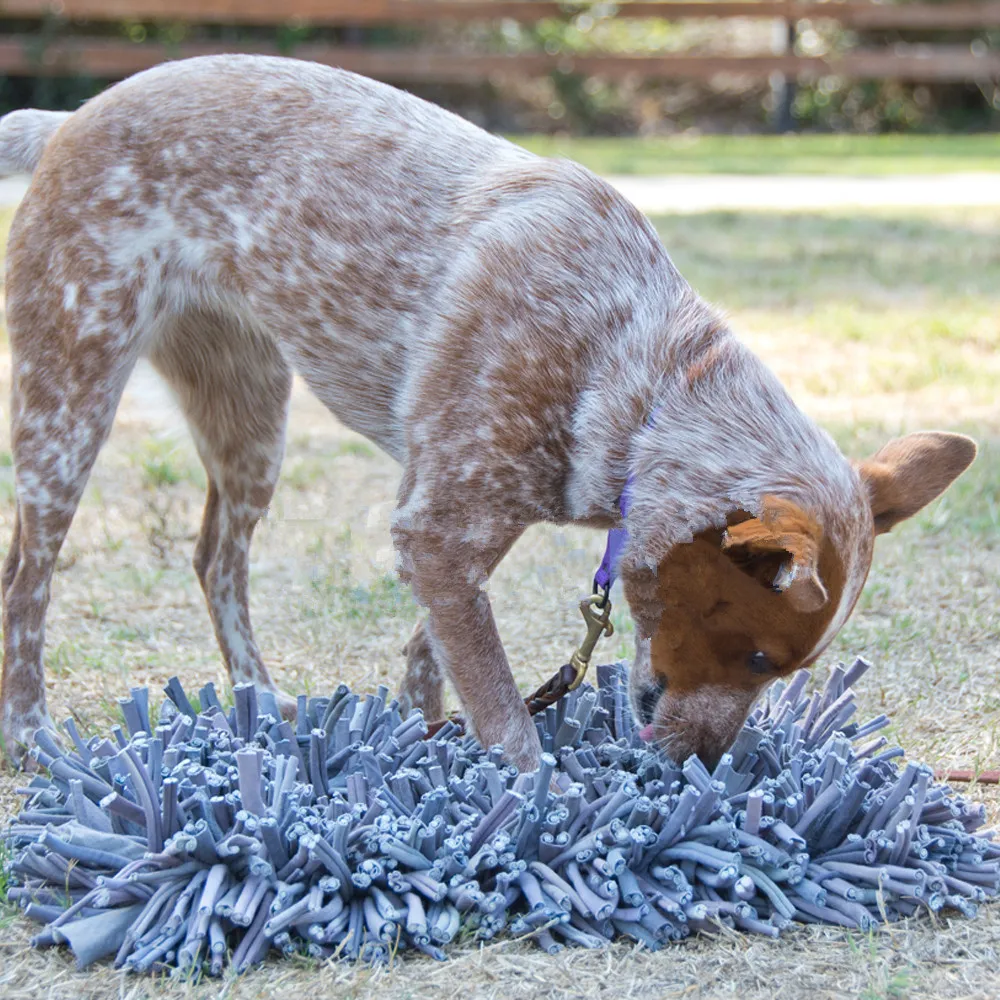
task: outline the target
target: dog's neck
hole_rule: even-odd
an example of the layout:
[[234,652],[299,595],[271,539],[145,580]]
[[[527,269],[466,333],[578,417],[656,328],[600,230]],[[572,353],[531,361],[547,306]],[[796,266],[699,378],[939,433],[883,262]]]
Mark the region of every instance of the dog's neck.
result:
[[619,497],[630,478],[629,546],[643,551],[643,560],[653,566],[669,549],[708,527],[724,524],[727,513],[738,507],[753,511],[765,494],[781,494],[817,511],[849,505],[857,488],[851,469],[832,440],[800,411],[767,366],[735,338],[710,308],[692,295],[669,317],[669,335],[647,338],[635,352],[617,351],[612,344],[579,403],[575,423],[576,434],[567,494],[567,508],[573,520],[603,528],[620,524]]

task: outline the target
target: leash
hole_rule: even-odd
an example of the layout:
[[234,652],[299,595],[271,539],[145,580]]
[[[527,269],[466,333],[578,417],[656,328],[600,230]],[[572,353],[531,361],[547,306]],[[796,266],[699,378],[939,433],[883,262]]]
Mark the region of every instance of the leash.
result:
[[[585,638],[566,663],[547,681],[528,697],[524,699],[529,715],[533,716],[545,710],[581,684],[587,672],[594,649],[601,636],[610,637],[615,630],[610,620],[612,606],[606,593],[596,593],[581,601],[579,606],[587,627]],[[465,732],[465,721],[462,716],[454,714],[446,718],[429,724],[427,737],[433,737],[446,725],[457,727],[450,730],[454,735]]]
[[956,770],[935,770],[934,777],[938,780],[948,782],[954,782],[986,784],[995,784],[1000,785],[1000,770],[975,771],[968,769],[960,769]]

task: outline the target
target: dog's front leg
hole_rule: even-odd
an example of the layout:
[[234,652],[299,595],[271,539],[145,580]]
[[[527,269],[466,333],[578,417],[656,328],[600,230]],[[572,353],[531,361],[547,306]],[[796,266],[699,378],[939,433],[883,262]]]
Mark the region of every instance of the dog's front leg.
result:
[[497,630],[489,600],[485,592],[477,587],[432,600],[429,605],[433,646],[436,656],[454,685],[465,710],[473,733],[483,746],[503,745],[507,760],[523,771],[537,770],[541,748],[536,729],[515,683]]
[[[416,599],[429,610],[429,626],[420,638],[457,691],[472,732],[484,746],[502,745],[507,760],[522,770],[534,770],[538,766],[541,749],[537,733],[515,683],[499,635],[488,596],[482,585],[521,531],[479,524],[476,530],[411,518],[403,511],[394,524],[393,534],[400,557],[401,576],[412,584]],[[424,522],[416,530],[414,520]]]

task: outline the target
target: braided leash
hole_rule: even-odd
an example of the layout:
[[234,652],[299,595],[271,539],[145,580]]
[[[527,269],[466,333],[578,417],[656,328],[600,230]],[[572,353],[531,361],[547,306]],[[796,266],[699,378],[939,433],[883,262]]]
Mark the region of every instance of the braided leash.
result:
[[1000,784],[1000,770],[975,771],[968,769],[959,769],[957,770],[935,770],[934,777],[938,780],[949,782],[960,782],[986,784]]

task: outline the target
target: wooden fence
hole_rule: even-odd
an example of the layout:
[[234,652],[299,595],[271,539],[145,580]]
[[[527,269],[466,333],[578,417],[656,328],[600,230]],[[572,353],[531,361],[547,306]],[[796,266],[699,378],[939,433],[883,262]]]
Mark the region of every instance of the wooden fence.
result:
[[[169,44],[112,37],[100,26],[122,21],[260,27],[291,23],[330,27],[420,26],[512,20],[527,24],[548,18],[570,18],[595,7],[590,3],[556,3],[545,0],[0,0],[0,74],[11,76],[82,75],[116,79],[168,59],[220,52],[279,52],[277,44],[263,41],[185,41]],[[994,81],[1000,79],[1000,51],[967,41],[948,44],[886,44],[821,56],[798,55],[790,48],[783,53],[755,55],[648,54],[478,53],[413,45],[391,48],[310,42],[280,49],[287,54],[340,66],[395,83],[455,82],[472,83],[506,77],[570,73],[619,79],[625,77],[708,80],[726,75],[751,80],[772,79],[776,73],[790,80],[808,80],[827,75],[920,82]],[[744,0],[740,2],[661,0],[627,0],[616,5],[599,5],[621,18],[707,19],[764,18],[794,26],[803,21],[834,21],[845,27],[865,31],[929,30],[968,33],[1000,28],[1000,1],[875,3],[868,0]]]

